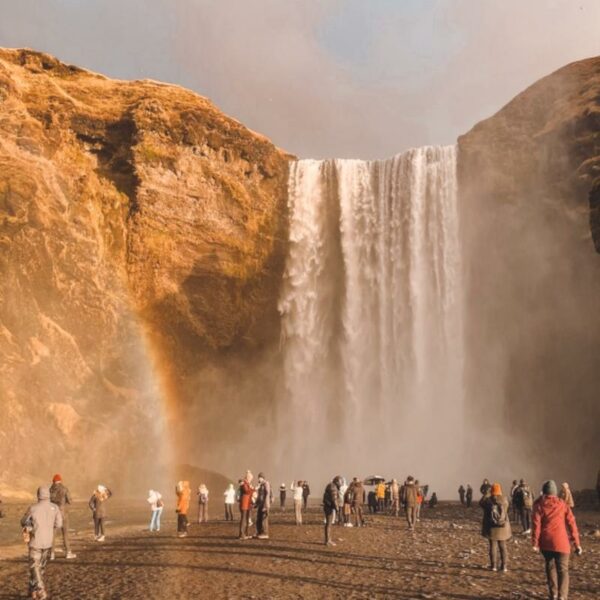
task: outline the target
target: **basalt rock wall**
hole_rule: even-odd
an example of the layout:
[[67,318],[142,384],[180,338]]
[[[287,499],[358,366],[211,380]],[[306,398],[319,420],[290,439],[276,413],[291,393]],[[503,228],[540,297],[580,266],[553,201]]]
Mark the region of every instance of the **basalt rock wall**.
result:
[[[174,446],[173,462],[194,462],[217,433],[228,401],[236,403],[253,369],[278,341],[277,295],[285,256],[288,155],[215,108],[209,100],[184,89],[149,81],[118,82],[63,63],[47,55],[29,50],[0,50],[0,457],[0,479],[4,492],[28,488],[59,470],[73,482],[101,480],[118,485],[141,478],[154,454],[165,459]],[[198,419],[193,441],[174,425]],[[259,400],[268,405],[275,382],[263,380]],[[207,389],[225,380],[217,396],[203,397]]]
[[486,438],[481,444],[491,450],[497,447],[498,461],[511,479],[517,475],[575,479],[578,485],[589,485],[598,469],[600,408],[599,401],[600,307],[600,212],[600,57],[571,64],[532,85],[494,116],[482,122],[459,139],[459,183],[467,273],[469,362],[466,377],[470,409]]

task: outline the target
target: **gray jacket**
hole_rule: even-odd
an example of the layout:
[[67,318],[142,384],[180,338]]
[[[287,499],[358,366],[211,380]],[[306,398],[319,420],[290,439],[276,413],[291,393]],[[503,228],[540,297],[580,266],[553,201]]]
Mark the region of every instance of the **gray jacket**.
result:
[[29,547],[35,549],[47,549],[52,547],[54,533],[54,529],[62,527],[63,522],[61,513],[58,506],[50,502],[50,492],[47,486],[39,487],[37,494],[38,502],[30,506],[21,520],[21,526],[31,528],[31,535]]

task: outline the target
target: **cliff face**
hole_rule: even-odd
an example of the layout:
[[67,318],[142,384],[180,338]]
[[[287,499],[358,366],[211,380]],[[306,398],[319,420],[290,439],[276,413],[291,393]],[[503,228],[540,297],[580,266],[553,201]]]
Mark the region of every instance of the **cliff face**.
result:
[[[519,456],[525,474],[530,467],[540,476],[573,477],[588,481],[595,471],[600,445],[596,424],[600,421],[600,406],[597,400],[600,381],[596,358],[600,355],[600,321],[597,317],[600,294],[600,258],[593,249],[600,249],[600,57],[572,64],[535,83],[494,116],[478,124],[459,140],[459,179],[465,251],[468,264],[468,339],[470,356],[476,357],[467,368],[467,385],[473,414],[491,430],[497,426],[511,433],[500,454]],[[553,464],[554,471],[542,474],[539,468]],[[497,431],[490,436],[501,442]]]
[[0,50],[0,456],[0,480],[14,488],[29,486],[29,480],[61,470],[70,476],[135,478],[163,437],[166,420],[177,419],[198,396],[198,383],[226,377],[244,381],[245,371],[237,368],[239,354],[257,361],[278,340],[277,292],[283,266],[286,219],[287,156],[269,142],[218,111],[208,100],[178,87],[147,81],[119,82],[66,65],[49,56],[28,50]]

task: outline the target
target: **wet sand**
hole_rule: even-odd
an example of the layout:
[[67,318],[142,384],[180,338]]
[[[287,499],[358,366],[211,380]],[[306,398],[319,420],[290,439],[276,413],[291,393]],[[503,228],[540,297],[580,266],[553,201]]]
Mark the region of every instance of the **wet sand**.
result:
[[[322,515],[317,507],[309,509],[306,526],[296,527],[290,510],[283,514],[276,509],[271,515],[271,540],[237,540],[237,525],[220,521],[191,525],[189,537],[182,539],[175,538],[175,514],[170,509],[165,515],[161,532],[151,534],[139,524],[129,524],[116,519],[108,525],[106,542],[95,543],[88,528],[72,538],[77,559],[67,562],[61,554],[47,569],[47,586],[52,598],[64,600],[97,599],[162,599],[191,598],[208,599],[376,598],[472,600],[479,599],[547,599],[542,558],[531,551],[529,540],[517,534],[509,545],[510,561],[508,574],[487,571],[487,542],[479,536],[480,510],[476,507],[468,511],[454,504],[443,504],[435,509],[425,509],[415,535],[409,532],[402,518],[383,516],[369,517],[365,529],[334,527],[335,548],[323,546]],[[600,538],[583,535],[584,556],[572,558],[570,600],[600,598]],[[27,569],[24,545],[11,545],[0,546],[0,599],[23,599],[27,597]],[[587,534],[600,525],[600,511],[578,511],[576,515],[582,534]],[[133,509],[133,520],[139,520],[145,513]]]

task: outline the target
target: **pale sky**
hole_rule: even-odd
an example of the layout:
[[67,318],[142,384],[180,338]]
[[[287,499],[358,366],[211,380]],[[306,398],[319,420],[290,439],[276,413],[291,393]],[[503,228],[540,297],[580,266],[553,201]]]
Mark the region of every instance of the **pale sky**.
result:
[[279,146],[301,157],[336,157],[383,158],[417,145],[452,143],[482,118],[488,117],[534,81],[572,61],[600,54],[600,0],[0,0],[0,47],[31,47],[54,54],[61,59],[113,77],[127,79],[150,78],[180,84],[208,97],[225,112],[272,139]]

